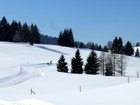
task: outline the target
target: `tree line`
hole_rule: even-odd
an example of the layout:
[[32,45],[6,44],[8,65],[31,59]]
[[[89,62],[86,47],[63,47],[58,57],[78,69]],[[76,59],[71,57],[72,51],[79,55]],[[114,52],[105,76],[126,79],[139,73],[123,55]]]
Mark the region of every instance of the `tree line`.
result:
[[107,76],[125,76],[126,72],[125,71],[127,64],[127,56],[129,56],[136,55],[134,56],[138,57],[140,56],[138,48],[135,53],[134,55],[134,50],[132,45],[130,41],[127,41],[126,44],[123,45],[123,41],[121,37],[115,37],[113,41],[111,42],[110,40],[107,45],[107,46],[104,47],[104,49],[101,49],[100,55],[98,58],[96,52],[94,50],[94,45],[93,43],[89,43],[90,46],[92,46],[92,50],[88,57],[85,65],[84,64],[82,57],[81,58],[79,48],[75,53],[75,58],[74,56],[71,60],[71,68],[69,71],[68,66],[66,61],[65,63],[65,59],[64,55],[61,55],[60,59],[58,60],[57,67],[57,71],[62,72],[69,72],[79,74],[85,73],[86,74],[94,74],[92,75],[101,74]]
[[58,37],[58,45],[63,46],[69,47],[84,48],[89,48],[89,49],[101,51],[102,50],[107,51],[107,47],[105,45],[102,49],[102,46],[97,44],[92,43],[94,42],[89,42],[86,44],[82,42],[78,41],[75,41],[74,38],[73,33],[71,28],[69,29],[65,29],[62,31],[60,31],[60,33]]
[[[89,42],[86,44],[82,42],[78,41],[75,41],[73,35],[72,29],[71,28],[69,29],[64,29],[63,33],[62,31],[61,31],[58,38],[58,45],[63,46],[69,47],[84,48],[88,48],[92,50],[102,51],[107,52],[111,51],[113,53],[118,54],[122,54],[130,56],[134,55],[134,50],[132,45],[130,41],[127,41],[126,44],[123,44],[123,41],[121,37],[117,38],[119,37],[114,37],[116,38],[112,41],[110,41],[106,44],[108,45],[106,45],[102,47],[102,46],[95,43],[95,45],[93,42]],[[139,51],[137,48],[136,52],[137,51],[135,55],[137,58],[139,55]]]
[[71,68],[69,71],[68,64],[65,60],[65,59],[64,55],[61,55],[60,58],[57,63],[57,71],[59,72],[63,72],[68,73],[68,72],[76,74],[84,74],[82,73],[95,75],[97,74],[101,74],[105,76],[125,76],[125,69],[127,65],[126,58],[126,56],[124,55],[111,53],[107,53],[103,51],[101,53],[99,57],[97,55],[95,51],[93,50],[92,50],[87,58],[85,65],[84,64],[82,57],[81,57],[79,49],[77,49],[76,53],[75,51],[75,55],[71,60]]
[[[92,50],[102,51],[106,52],[111,51],[112,53],[121,54],[127,55],[130,56],[134,55],[134,50],[132,45],[130,41],[126,41],[128,42],[124,45],[123,46],[123,41],[121,37],[117,38],[116,36],[115,39],[113,41],[109,41],[106,45],[102,47],[102,46],[92,42],[84,43],[79,41],[75,41],[74,38],[73,33],[71,28],[69,29],[64,29],[64,31],[60,31],[58,38],[57,37],[53,37],[46,35],[44,35],[40,33],[38,28],[37,25],[32,24],[29,26],[26,22],[22,24],[21,24],[20,20],[19,22],[14,21],[13,20],[11,24],[8,23],[5,17],[3,17],[0,22],[0,41],[18,42],[28,42],[32,45],[35,43],[47,44],[51,44],[63,46],[69,47],[84,48],[88,48]],[[136,51],[135,56],[138,57],[140,56],[139,51],[139,49],[136,49]],[[139,46],[140,44],[140,42],[137,42],[136,46]]]
[[37,26],[37,25],[32,24],[29,26],[26,22],[22,25],[20,21],[18,22],[14,21],[13,20],[11,24],[8,23],[5,17],[4,16],[0,22],[0,41],[4,41],[15,42],[30,42],[30,44],[36,43],[40,43],[40,35],[39,30]]

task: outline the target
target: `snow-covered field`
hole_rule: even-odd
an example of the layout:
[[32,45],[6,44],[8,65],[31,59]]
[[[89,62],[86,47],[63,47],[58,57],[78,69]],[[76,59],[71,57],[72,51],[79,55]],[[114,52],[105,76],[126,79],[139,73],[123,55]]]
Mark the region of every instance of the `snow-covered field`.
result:
[[[139,96],[140,98],[140,79],[136,77],[136,72],[138,72],[140,68],[140,58],[131,57],[127,57],[127,61],[126,76],[129,76],[130,83],[128,83],[128,77],[109,77],[98,75],[95,76],[93,75],[80,74],[60,73],[56,71],[56,64],[62,53],[65,57],[70,69],[70,63],[71,59],[75,54],[76,49],[51,45],[37,45],[31,46],[27,44],[18,44],[12,43],[0,42],[0,50],[1,48],[0,55],[0,104],[3,105],[62,105],[140,105]],[[90,50],[86,49],[80,49],[81,55],[86,64],[86,59],[90,52]],[[52,65],[48,65],[49,61],[52,61]],[[100,51],[96,53],[100,56]],[[31,90],[34,92],[31,95]]]

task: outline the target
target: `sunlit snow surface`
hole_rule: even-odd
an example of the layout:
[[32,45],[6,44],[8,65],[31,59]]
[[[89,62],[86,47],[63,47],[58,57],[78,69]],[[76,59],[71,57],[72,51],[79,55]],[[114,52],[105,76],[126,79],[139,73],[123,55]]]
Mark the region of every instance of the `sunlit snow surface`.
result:
[[33,99],[24,99],[26,100],[22,100],[15,102],[10,101],[12,102],[10,102],[2,100],[0,100],[0,105],[54,105],[49,103],[48,103],[44,101],[37,100]]
[[[79,75],[67,73],[60,73],[56,71],[56,64],[62,53],[65,57],[70,69],[70,65],[71,59],[75,54],[76,48],[70,48],[51,45],[37,45],[31,46],[27,44],[22,44],[10,43],[0,42],[0,88],[0,105],[140,105],[139,96],[140,98],[140,85],[139,78],[136,78],[140,68],[140,58],[131,57],[127,57],[127,61],[126,76],[129,76],[130,83],[128,83],[128,77],[108,77],[99,75],[93,76],[95,75],[89,75],[83,74]],[[89,54],[91,50],[85,49],[80,49],[81,55],[85,65],[86,59]],[[98,57],[101,53],[97,51]],[[52,61],[51,66],[49,63]],[[33,92],[35,93],[31,93],[31,89]]]

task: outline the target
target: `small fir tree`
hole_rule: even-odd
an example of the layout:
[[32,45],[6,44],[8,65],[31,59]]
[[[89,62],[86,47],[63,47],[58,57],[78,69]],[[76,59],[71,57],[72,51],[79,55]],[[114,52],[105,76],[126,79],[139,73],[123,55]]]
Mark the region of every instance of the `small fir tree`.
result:
[[60,59],[58,60],[57,67],[57,71],[60,72],[66,72],[67,74],[68,70],[67,62],[65,62],[65,60],[64,55],[61,55]]
[[84,70],[86,74],[98,74],[99,68],[99,61],[97,57],[97,54],[93,51],[92,51],[87,59],[87,64],[86,62],[85,69]]
[[124,47],[124,54],[130,56],[132,56],[134,54],[134,50],[132,45],[131,42],[128,41]]
[[83,67],[82,69],[83,63],[82,58],[81,58],[79,49],[78,49],[75,54],[75,57],[72,58],[71,63],[71,73],[82,74],[83,72]]
[[135,53],[135,57],[140,57],[139,49],[137,48]]

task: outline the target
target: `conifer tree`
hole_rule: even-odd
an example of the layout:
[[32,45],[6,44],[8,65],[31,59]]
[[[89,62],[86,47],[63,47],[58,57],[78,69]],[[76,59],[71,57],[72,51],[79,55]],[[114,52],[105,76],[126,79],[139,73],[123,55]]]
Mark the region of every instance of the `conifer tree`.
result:
[[89,55],[87,59],[87,64],[86,62],[85,69],[84,70],[86,74],[98,74],[99,68],[99,61],[97,57],[97,55],[93,50]]
[[140,53],[138,48],[137,48],[135,53],[135,57],[140,57]]
[[13,41],[16,42],[23,42],[22,30],[22,26],[20,22],[18,22],[16,32],[15,30],[15,35],[13,37]]
[[26,22],[25,24],[24,22],[22,30],[23,42],[29,42],[30,32],[29,27]]
[[63,56],[62,54],[59,60],[58,59],[57,67],[57,71],[60,72],[68,72],[68,69],[67,62],[65,62],[64,54]]
[[79,49],[78,49],[75,54],[75,57],[72,58],[71,63],[71,73],[82,74],[83,72],[83,67],[82,69],[83,63],[82,58],[81,58]]
[[72,29],[71,28],[69,29],[64,29],[63,33],[61,32],[60,32],[58,40],[58,44],[62,46],[73,47],[74,47],[74,41]]
[[123,43],[122,38],[119,37],[118,42],[118,54],[123,54]]
[[115,39],[114,38],[111,50],[112,53],[118,53],[118,38],[116,36]]
[[107,52],[108,52],[108,50],[107,46],[103,46],[105,47],[102,49],[102,51]]
[[132,46],[131,42],[128,41],[124,47],[124,53],[125,55],[132,56],[134,54],[134,50]]
[[115,37],[115,40],[114,38],[111,50],[112,53],[121,54],[123,53],[123,43],[122,38],[118,37],[120,38]]
[[63,39],[62,32],[60,32],[58,40],[58,44],[61,46],[63,46]]
[[0,22],[0,41],[9,41],[10,39],[9,40],[10,34],[10,26],[5,17],[4,16]]
[[69,42],[68,47],[74,47],[74,39],[72,29],[70,27],[69,34],[69,38],[70,44]]
[[32,46],[34,43],[40,43],[40,34],[38,29],[36,25],[31,24],[30,31],[30,36],[29,40],[31,41],[29,41]]
[[18,23],[15,21],[14,20],[11,24],[11,40],[13,43],[13,38],[15,35],[17,28]]

